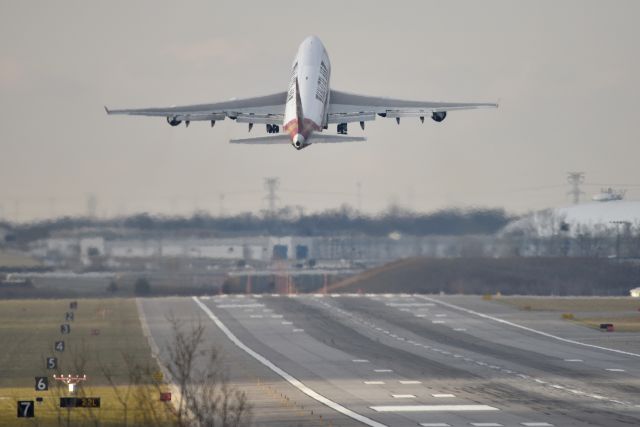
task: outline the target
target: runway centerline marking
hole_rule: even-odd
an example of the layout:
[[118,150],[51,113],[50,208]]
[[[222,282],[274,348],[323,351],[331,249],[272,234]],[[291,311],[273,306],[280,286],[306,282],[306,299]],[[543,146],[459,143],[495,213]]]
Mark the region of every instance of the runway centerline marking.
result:
[[565,362],[583,362],[583,360],[581,359],[564,359]]
[[432,394],[432,397],[437,398],[453,398],[456,396],[453,394]]
[[415,398],[416,396],[412,394],[393,394],[391,395],[393,398],[400,399],[404,399]]
[[260,354],[253,350],[238,339],[216,315],[203,303],[194,295],[193,300],[228,338],[238,347],[262,364],[277,374],[299,390],[313,399],[346,416],[371,427],[387,427],[386,425],[378,422],[351,410],[329,399],[313,390]]
[[383,385],[386,383],[383,381],[364,381],[364,384],[367,385]]
[[549,423],[543,422],[525,422],[521,423],[522,426],[531,427],[554,427],[554,425]]
[[425,427],[450,427],[450,424],[444,423],[419,423],[420,426]]
[[483,422],[479,423],[471,423],[469,424],[475,427],[503,427],[503,425],[498,423],[486,422]]
[[624,369],[614,368],[607,368],[606,370],[610,372],[625,372],[625,370]]
[[353,359],[352,362],[355,363],[369,363],[369,360],[365,359]]
[[423,382],[416,380],[400,380],[399,383],[403,385],[411,385],[420,384]]
[[568,343],[612,352],[636,357],[640,357],[640,354],[625,351],[581,342],[564,338],[541,331],[521,325],[502,319],[482,313],[442,301],[421,295],[416,295],[416,297],[422,298],[450,308],[488,319],[533,333],[560,341]]
[[382,406],[370,406],[371,409],[377,412],[431,412],[440,411],[451,412],[474,411],[499,411],[499,409],[488,405],[384,405]]
[[389,373],[394,371],[390,369],[389,369],[374,369],[374,372],[379,373]]

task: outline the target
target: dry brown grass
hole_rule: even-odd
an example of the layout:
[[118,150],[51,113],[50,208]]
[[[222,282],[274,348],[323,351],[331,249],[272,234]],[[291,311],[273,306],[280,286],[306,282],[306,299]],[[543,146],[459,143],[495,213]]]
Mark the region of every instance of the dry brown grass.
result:
[[504,297],[495,300],[502,303],[511,305],[523,310],[570,312],[603,312],[638,311],[640,308],[640,300],[629,297]]

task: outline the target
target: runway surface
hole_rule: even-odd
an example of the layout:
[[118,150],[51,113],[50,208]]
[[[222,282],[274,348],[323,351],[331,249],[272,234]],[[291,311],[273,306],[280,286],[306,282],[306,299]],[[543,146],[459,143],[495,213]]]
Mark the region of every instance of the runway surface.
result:
[[230,380],[247,393],[254,407],[254,424],[269,426],[343,425],[398,426],[621,426],[640,425],[640,335],[603,333],[556,319],[553,313],[525,313],[475,296],[371,295],[335,295],[269,296],[265,295],[146,299],[141,304],[153,339],[161,350],[172,334],[166,317],[170,314],[187,322],[200,320],[207,325],[206,341],[222,348]]

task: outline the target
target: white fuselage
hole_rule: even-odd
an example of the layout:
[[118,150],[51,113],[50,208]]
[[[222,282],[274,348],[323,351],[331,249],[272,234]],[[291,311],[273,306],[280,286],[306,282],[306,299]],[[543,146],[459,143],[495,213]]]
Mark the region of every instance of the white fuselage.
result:
[[292,143],[298,150],[310,144],[309,140],[313,132],[320,132],[327,124],[327,117],[329,102],[331,65],[325,48],[320,39],[314,36],[310,36],[301,43],[293,63],[287,96],[283,128],[290,135]]

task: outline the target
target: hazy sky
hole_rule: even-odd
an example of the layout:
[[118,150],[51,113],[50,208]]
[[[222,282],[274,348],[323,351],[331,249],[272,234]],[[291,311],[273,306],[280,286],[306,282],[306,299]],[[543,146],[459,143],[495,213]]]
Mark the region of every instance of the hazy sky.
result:
[[[638,53],[640,1],[490,1],[304,2],[294,2],[60,1],[0,1],[0,166],[0,217],[22,220],[86,212],[88,194],[96,195],[100,216],[145,211],[168,214],[187,213],[197,208],[219,213],[221,193],[227,213],[265,208],[263,177],[280,177],[280,204],[302,205],[308,212],[357,202],[357,183],[361,182],[363,211],[374,212],[393,202],[426,211],[452,206],[496,206],[516,212],[567,204],[565,174],[572,169],[586,172],[587,182],[640,184],[640,57]],[[405,118],[398,127],[394,120],[382,119],[367,123],[366,143],[315,145],[298,152],[290,146],[230,146],[227,139],[247,136],[246,125],[224,120],[211,129],[207,122],[172,128],[162,119],[107,116],[102,107],[140,107],[211,102],[286,90],[290,65],[300,42],[311,33],[323,39],[332,63],[331,87],[359,93],[425,100],[502,102],[499,109],[451,113],[442,124]],[[350,125],[350,134],[363,134],[356,124]],[[264,134],[264,126],[256,126],[251,135]],[[640,198],[640,190],[630,190],[629,198]]]

